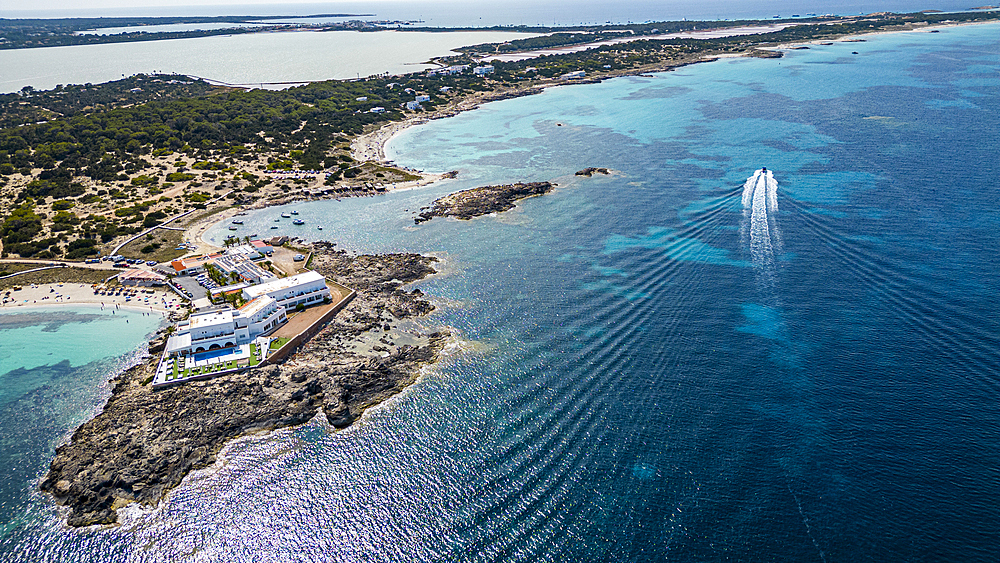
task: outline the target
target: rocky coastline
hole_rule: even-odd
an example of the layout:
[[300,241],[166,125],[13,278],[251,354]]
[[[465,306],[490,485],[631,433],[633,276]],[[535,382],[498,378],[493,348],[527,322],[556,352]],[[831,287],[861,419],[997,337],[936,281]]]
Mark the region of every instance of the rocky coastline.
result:
[[454,217],[461,220],[467,220],[487,214],[504,212],[513,208],[518,200],[546,194],[554,188],[556,184],[547,182],[537,182],[484,186],[453,193],[438,199],[429,207],[421,208],[421,213],[413,219],[416,225],[436,217]]
[[434,258],[413,254],[351,256],[327,243],[314,243],[313,267],[330,279],[354,289],[358,294],[332,321],[282,364],[156,390],[146,383],[156,366],[156,357],[129,369],[112,381],[113,391],[102,412],[76,430],[69,442],[60,446],[39,488],[68,509],[67,524],[76,527],[117,522],[117,509],[136,502],[153,506],[193,470],[211,466],[225,443],[242,435],[302,424],[322,412],[330,424],[340,429],[353,423],[364,410],[397,394],[416,379],[421,367],[436,361],[450,337],[449,331],[421,332],[400,330],[399,321],[428,314],[434,307],[419,290],[407,291],[403,285],[435,273]]

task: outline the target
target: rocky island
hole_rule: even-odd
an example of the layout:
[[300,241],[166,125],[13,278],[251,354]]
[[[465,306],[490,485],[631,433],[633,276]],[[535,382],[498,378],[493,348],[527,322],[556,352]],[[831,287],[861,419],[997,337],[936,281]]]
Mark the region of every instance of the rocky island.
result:
[[599,167],[588,167],[575,173],[576,176],[582,176],[591,177],[595,174],[609,175],[611,171],[607,168]]
[[70,442],[59,447],[40,488],[69,509],[67,521],[71,527],[117,522],[117,509],[134,502],[153,506],[191,471],[212,465],[225,442],[242,435],[305,423],[321,411],[335,428],[348,426],[368,407],[384,401],[414,381],[421,366],[436,361],[450,334],[446,331],[422,333],[399,331],[398,321],[426,314],[434,309],[419,290],[405,291],[403,285],[434,273],[434,258],[413,254],[351,256],[324,243],[313,244],[313,267],[330,279],[353,288],[358,294],[331,322],[284,363],[156,390],[147,382],[156,365],[155,358],[129,369],[112,381],[113,391],[101,413],[77,429]]
[[483,215],[502,212],[512,209],[518,200],[546,194],[557,185],[547,181],[541,182],[520,183],[501,185],[485,186],[453,193],[438,199],[428,208],[422,208],[420,213],[414,220],[417,225],[436,217],[454,217],[461,220],[467,220]]

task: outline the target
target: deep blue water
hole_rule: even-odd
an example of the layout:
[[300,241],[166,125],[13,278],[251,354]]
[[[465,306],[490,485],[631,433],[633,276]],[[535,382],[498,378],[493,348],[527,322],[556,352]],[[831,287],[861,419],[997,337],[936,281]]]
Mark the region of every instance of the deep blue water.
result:
[[[538,96],[508,100],[409,130],[388,149],[398,163],[434,171],[460,170],[457,180],[377,198],[295,204],[303,221],[324,226],[323,236],[352,251],[413,250],[440,256],[442,273],[417,285],[440,306],[421,326],[454,326],[463,340],[412,388],[340,433],[319,423],[236,441],[219,467],[194,475],[154,510],[125,510],[121,527],[67,532],[36,498],[39,515],[8,532],[0,546],[12,561],[994,561],[1000,558],[1000,306],[998,300],[1000,73],[1000,25],[878,37],[787,53],[783,59],[735,59],[691,66],[660,75],[554,88]],[[500,216],[413,224],[413,213],[443,193],[487,183],[556,179],[560,188]],[[245,217],[247,228],[265,232],[281,208]],[[607,166],[614,175],[584,179],[572,174],[585,166]],[[773,202],[767,183],[746,182],[765,166],[774,176]],[[207,236],[225,238],[225,224]]]

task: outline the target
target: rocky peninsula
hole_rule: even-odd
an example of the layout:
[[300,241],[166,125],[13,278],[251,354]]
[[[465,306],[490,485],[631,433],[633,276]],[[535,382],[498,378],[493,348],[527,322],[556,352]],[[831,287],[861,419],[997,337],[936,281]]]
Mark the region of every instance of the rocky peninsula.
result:
[[512,209],[518,200],[546,194],[557,185],[548,181],[499,185],[483,186],[450,194],[434,201],[433,205],[421,209],[421,213],[414,219],[416,225],[436,217],[454,217],[461,220],[467,220],[483,215],[502,212]]
[[355,289],[358,295],[334,319],[284,363],[157,390],[147,383],[156,367],[156,358],[129,369],[112,381],[113,391],[102,412],[76,430],[69,442],[59,447],[40,488],[69,509],[67,524],[75,527],[117,522],[117,509],[134,502],[153,506],[191,471],[211,466],[225,443],[242,435],[305,423],[321,411],[333,427],[347,427],[367,408],[395,395],[415,380],[421,366],[435,362],[451,334],[446,331],[425,333],[399,330],[398,322],[426,314],[435,309],[419,290],[408,291],[402,286],[435,273],[434,258],[413,254],[351,256],[327,243],[314,243],[313,267],[330,279]]

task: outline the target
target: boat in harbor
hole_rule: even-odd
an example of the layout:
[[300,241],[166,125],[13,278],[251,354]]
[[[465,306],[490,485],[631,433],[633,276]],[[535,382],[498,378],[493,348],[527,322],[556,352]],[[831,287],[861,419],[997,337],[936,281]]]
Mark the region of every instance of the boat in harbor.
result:
[[292,216],[288,213],[286,212],[282,212],[284,213],[281,213],[281,217],[284,218],[289,218]]
[[317,230],[323,230],[323,227],[321,226],[317,226]]
[[229,229],[231,231],[236,231],[237,229],[237,227],[235,226],[230,226]]
[[292,216],[293,215],[297,215],[299,214],[297,210],[292,210],[294,211],[291,211]]
[[303,225],[304,223],[304,221],[300,219],[297,219],[293,221],[294,226],[295,225]]
[[231,222],[235,225],[243,225],[245,221],[241,220],[234,220]]
[[278,229],[278,226],[271,226],[270,229]]

